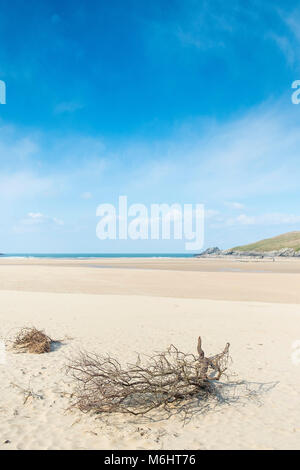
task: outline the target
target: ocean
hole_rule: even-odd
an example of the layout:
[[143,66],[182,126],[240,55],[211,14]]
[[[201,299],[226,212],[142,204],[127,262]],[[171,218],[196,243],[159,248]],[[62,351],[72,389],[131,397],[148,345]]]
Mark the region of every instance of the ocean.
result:
[[1,255],[1,258],[31,258],[54,259],[86,259],[109,258],[109,259],[116,258],[193,258],[196,254],[186,253],[131,253],[133,254],[125,253],[101,253],[103,254],[95,253],[12,253],[10,254],[5,254]]

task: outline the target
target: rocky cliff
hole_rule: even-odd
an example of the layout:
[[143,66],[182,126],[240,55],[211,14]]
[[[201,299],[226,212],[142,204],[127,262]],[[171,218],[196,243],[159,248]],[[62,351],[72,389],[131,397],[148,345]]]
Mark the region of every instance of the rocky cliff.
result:
[[228,257],[228,256],[241,258],[245,257],[262,258],[290,257],[300,257],[300,251],[296,251],[291,248],[283,248],[279,250],[267,251],[239,251],[234,249],[222,250],[217,247],[212,247],[214,248],[210,248],[195,256],[198,257]]

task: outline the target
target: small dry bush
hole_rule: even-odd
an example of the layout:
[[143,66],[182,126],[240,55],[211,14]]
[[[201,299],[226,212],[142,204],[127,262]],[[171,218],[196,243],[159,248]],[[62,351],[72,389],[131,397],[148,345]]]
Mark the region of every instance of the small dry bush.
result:
[[27,352],[37,354],[47,353],[51,351],[51,344],[58,342],[53,340],[42,331],[34,327],[29,328],[22,328],[15,338],[12,347],[20,352]]
[[210,397],[216,397],[218,390],[216,383],[226,370],[229,357],[229,342],[221,353],[211,357],[206,357],[201,346],[201,339],[199,336],[197,349],[198,355],[183,353],[172,344],[165,352],[147,356],[143,363],[139,355],[136,363],[122,367],[118,360],[110,356],[103,356],[91,353],[81,352],[77,358],[71,360],[67,368],[68,372],[75,382],[72,405],[78,408],[83,412],[109,413],[113,412],[130,413],[136,415],[143,415],[154,409],[162,407],[168,412],[177,405],[193,398],[204,400]]

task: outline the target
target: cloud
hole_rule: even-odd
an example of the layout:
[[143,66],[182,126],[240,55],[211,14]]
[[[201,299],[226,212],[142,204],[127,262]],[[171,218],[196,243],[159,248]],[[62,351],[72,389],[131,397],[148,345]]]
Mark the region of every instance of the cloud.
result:
[[281,21],[281,27],[277,31],[273,30],[267,30],[265,37],[272,40],[276,43],[278,47],[285,57],[288,65],[294,68],[297,67],[299,72],[299,65],[300,65],[297,52],[299,50],[300,40],[300,29],[299,25],[300,17],[300,7],[293,7],[289,9],[277,8],[276,7],[275,11],[278,17]]
[[92,199],[93,196],[91,192],[84,192],[81,194],[81,198],[86,200],[91,199]]
[[70,190],[81,187],[81,182],[84,178],[90,183],[100,178],[106,165],[104,154],[105,148],[102,139],[96,137],[76,135],[70,135],[62,137],[34,130],[27,131],[14,126],[0,126],[0,162],[1,166],[0,179],[0,200],[19,201],[38,197],[51,198]]
[[50,217],[43,214],[39,212],[29,212],[27,216],[27,219],[22,219],[27,223],[41,223],[52,222],[57,225],[61,225],[65,224],[60,220],[54,217]]
[[13,228],[14,233],[19,233],[34,232],[43,230],[47,230],[63,226],[64,222],[58,218],[45,215],[39,212],[29,212],[26,217],[22,218]]
[[56,105],[54,109],[54,113],[57,114],[68,113],[72,113],[84,107],[83,105],[77,102],[71,101],[67,102],[62,102]]
[[217,216],[219,216],[220,212],[217,210],[209,209],[205,209],[205,218],[208,219],[213,219]]
[[299,24],[300,18],[300,8],[298,7],[299,8],[294,8],[292,11],[286,12],[281,13],[281,17],[285,23],[289,28],[294,37],[297,41],[300,41],[300,28]]
[[288,37],[276,34],[274,32],[270,32],[265,36],[267,37],[274,41],[285,57],[287,62],[290,66],[293,66],[295,62],[296,58],[295,51],[295,47],[292,41]]
[[[300,175],[299,158],[300,138],[297,106],[285,106],[280,102],[265,104],[226,122],[192,120],[181,125],[176,125],[167,137],[158,139],[124,139],[117,142],[98,136],[67,135],[63,137],[45,133],[31,132],[25,139],[22,131],[16,129],[0,128],[0,159],[2,166],[0,177],[0,200],[5,211],[11,213],[9,226],[18,226],[17,230],[41,230],[60,227],[55,218],[44,214],[53,213],[59,208],[68,228],[72,220],[93,234],[97,221],[86,205],[77,207],[74,201],[92,199],[96,205],[103,203],[115,204],[118,195],[127,194],[129,204],[140,203],[148,205],[154,203],[204,204],[208,208],[205,215],[208,227],[242,227],[276,225],[290,225],[298,223],[297,208]],[[40,212],[30,210],[39,200]],[[252,213],[248,213],[244,207],[251,208]],[[285,206],[281,214],[279,208]],[[13,159],[6,157],[12,154]]]
[[226,202],[223,204],[229,208],[234,209],[240,210],[238,209],[243,209],[244,207],[245,206],[241,203],[237,202]]
[[13,165],[17,168],[29,159],[37,156],[40,150],[40,147],[35,135],[28,135],[13,126],[4,125],[0,126],[0,156],[1,170],[3,171],[10,166]]
[[253,215],[241,214],[234,218],[230,218],[224,221],[226,225],[269,225],[267,226],[274,225],[294,225],[300,223],[300,215],[291,214],[273,213],[267,213],[260,215]]
[[147,197],[160,197],[162,202],[187,202],[202,203],[216,210],[223,210],[224,200],[229,209],[240,210],[245,205],[249,206],[249,201],[259,198],[262,206],[267,197],[286,198],[289,205],[298,198],[300,172],[299,161],[300,138],[299,125],[299,109],[291,104],[286,105],[280,102],[265,104],[252,110],[244,115],[224,123],[209,122],[203,123],[195,121],[176,128],[167,140],[155,141],[155,144],[130,146],[122,149],[122,157],[128,162],[134,161],[136,165],[124,170],[122,193],[126,194],[126,187],[132,193],[140,193]]
[[39,213],[32,213],[32,212],[28,214],[29,219],[38,219],[40,220],[44,218],[43,214]]
[[[218,211],[224,200],[228,208],[236,210],[244,208],[239,199],[247,203],[247,199],[260,196],[298,193],[300,170],[298,163],[298,151],[300,144],[297,106],[284,107],[279,103],[265,105],[252,110],[243,116],[225,123],[191,121],[181,126],[176,126],[167,138],[152,141],[133,139],[117,143],[97,137],[75,136],[57,137],[32,133],[26,140],[15,131],[8,137],[1,139],[2,135],[0,128],[0,160],[3,164],[0,180],[0,196],[12,198],[35,197],[40,194],[46,197],[82,189],[81,197],[85,199],[106,193],[109,198],[114,194],[126,194],[139,202],[144,202],[141,197],[153,202],[205,203]],[[89,185],[89,191],[85,191],[84,185]],[[13,155],[12,159],[6,159],[7,155]]]
[[55,182],[51,178],[44,176],[40,176],[30,171],[13,172],[12,174],[5,172],[0,175],[0,200],[2,199],[8,201],[18,200],[26,198],[34,198],[41,195],[48,196],[55,191]]

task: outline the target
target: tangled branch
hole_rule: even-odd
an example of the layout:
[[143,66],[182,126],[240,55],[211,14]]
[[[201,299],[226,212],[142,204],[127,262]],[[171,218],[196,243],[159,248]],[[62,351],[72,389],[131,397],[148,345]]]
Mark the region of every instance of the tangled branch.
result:
[[20,352],[27,352],[35,354],[47,353],[51,351],[51,347],[52,343],[60,342],[53,340],[42,331],[33,327],[31,328],[24,328],[20,330],[12,344],[12,348]]
[[229,342],[220,354],[206,358],[203,350],[199,336],[197,348],[198,355],[183,353],[172,344],[166,351],[147,357],[143,364],[139,355],[135,364],[128,364],[126,368],[122,367],[118,360],[110,356],[103,356],[85,352],[81,352],[78,358],[71,361],[67,368],[69,373],[75,381],[75,388],[72,405],[84,412],[109,413],[113,412],[130,413],[136,415],[143,415],[156,408],[162,407],[166,410],[169,410],[180,402],[195,397],[203,399],[216,394],[215,381],[220,379],[226,369],[229,355]]

